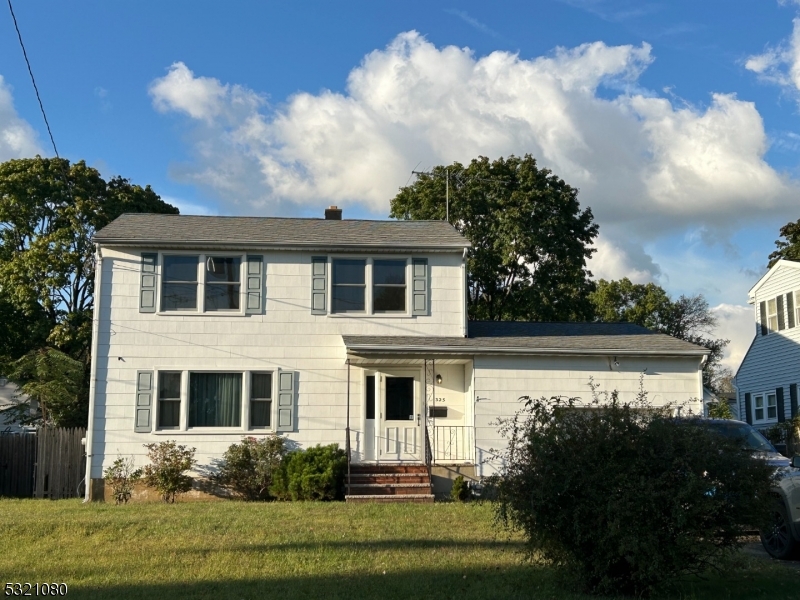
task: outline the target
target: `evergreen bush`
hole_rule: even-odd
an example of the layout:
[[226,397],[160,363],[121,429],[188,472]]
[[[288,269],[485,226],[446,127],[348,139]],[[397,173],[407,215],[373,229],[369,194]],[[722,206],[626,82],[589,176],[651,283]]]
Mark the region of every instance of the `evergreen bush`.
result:
[[287,454],[278,471],[274,473],[272,491],[277,498],[296,500],[338,500],[344,498],[345,478],[347,467],[346,453],[335,444],[325,446],[319,445]]
[[451,498],[453,501],[466,502],[472,498],[471,490],[468,483],[462,475],[460,475],[455,478],[451,491]]

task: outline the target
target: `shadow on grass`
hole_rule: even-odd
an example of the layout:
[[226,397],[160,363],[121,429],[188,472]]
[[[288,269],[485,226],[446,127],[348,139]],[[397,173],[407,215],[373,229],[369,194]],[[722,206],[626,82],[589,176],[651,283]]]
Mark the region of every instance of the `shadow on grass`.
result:
[[176,599],[233,599],[242,600],[270,598],[291,599],[352,599],[467,598],[570,598],[557,591],[547,570],[524,566],[502,569],[471,570],[401,571],[398,564],[395,572],[344,574],[340,576],[308,576],[171,584],[115,585],[99,588],[70,588],[69,595],[74,598],[99,599],[112,598],[120,600],[157,598],[161,600]]

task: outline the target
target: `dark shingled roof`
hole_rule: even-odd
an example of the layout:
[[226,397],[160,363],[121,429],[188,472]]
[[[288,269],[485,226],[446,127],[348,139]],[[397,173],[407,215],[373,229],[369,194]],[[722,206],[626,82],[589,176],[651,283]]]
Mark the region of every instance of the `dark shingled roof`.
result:
[[358,336],[348,335],[342,336],[346,347],[355,353],[379,352],[383,353],[433,350],[466,354],[502,352],[537,353],[577,353],[586,352],[595,353],[689,355],[709,354],[708,350],[694,344],[629,323],[538,323],[520,322],[470,321],[468,325],[469,337]]
[[307,248],[380,248],[449,250],[469,247],[470,243],[449,223],[442,221],[385,221],[255,217],[225,217],[153,214],[124,214],[95,234],[94,240],[103,245],[170,246],[235,246]]

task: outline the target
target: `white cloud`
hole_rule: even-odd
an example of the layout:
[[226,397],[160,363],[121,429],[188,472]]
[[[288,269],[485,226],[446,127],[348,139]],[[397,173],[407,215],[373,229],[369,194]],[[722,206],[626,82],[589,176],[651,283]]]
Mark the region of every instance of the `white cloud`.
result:
[[231,212],[267,214],[318,212],[329,203],[344,205],[346,210],[357,204],[379,216],[388,215],[389,202],[415,166],[464,162],[480,155],[492,157],[529,153],[579,189],[582,206],[590,206],[602,227],[626,232],[625,248],[618,243],[597,269],[612,272],[610,253],[617,252],[617,264],[634,261],[632,274],[643,277],[657,273],[638,259],[619,255],[652,238],[689,225],[715,230],[770,217],[792,204],[799,186],[778,174],[763,159],[768,146],[762,120],[754,105],[727,94],[714,94],[708,107],[680,105],[639,88],[639,76],[653,60],[650,46],[609,46],[599,41],[528,60],[501,50],[478,58],[468,48],[436,47],[416,32],[405,32],[383,49],[370,52],[348,77],[347,92],[298,93],[276,107],[267,106],[262,97],[252,90],[194,74],[181,62],[172,66],[165,77],[153,81],[150,90],[156,109],[186,115],[194,125],[191,136],[194,161],[173,167],[173,176],[211,190]]
[[723,303],[710,309],[718,321],[718,325],[714,333],[715,337],[730,340],[730,344],[725,349],[722,366],[729,367],[735,373],[744,357],[755,334],[754,317],[754,310],[752,306],[727,304]]
[[19,117],[14,106],[11,89],[0,74],[0,162],[15,158],[30,157],[44,153],[39,144],[37,134],[27,121]]
[[[761,80],[779,85],[796,96],[800,88],[800,17],[793,19],[793,32],[788,38],[775,47],[768,47],[762,54],[752,55],[745,62],[745,68],[758,74]],[[800,0],[794,3],[800,4]]]
[[594,245],[596,252],[592,257],[588,265],[594,279],[616,280],[626,277],[634,283],[647,283],[656,281],[662,273],[659,265],[653,262],[652,258],[641,246],[624,242],[623,236],[611,241],[606,236],[601,234],[595,241]]

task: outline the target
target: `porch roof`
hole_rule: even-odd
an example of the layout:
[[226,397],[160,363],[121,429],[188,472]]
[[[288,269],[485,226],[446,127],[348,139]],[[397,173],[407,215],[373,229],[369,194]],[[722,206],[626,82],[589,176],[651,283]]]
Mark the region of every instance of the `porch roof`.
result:
[[604,354],[627,355],[701,356],[709,354],[709,349],[629,323],[539,323],[517,322],[469,322],[468,337],[375,336],[344,335],[343,340],[349,355],[361,356],[372,355],[444,354],[449,355],[503,354]]

